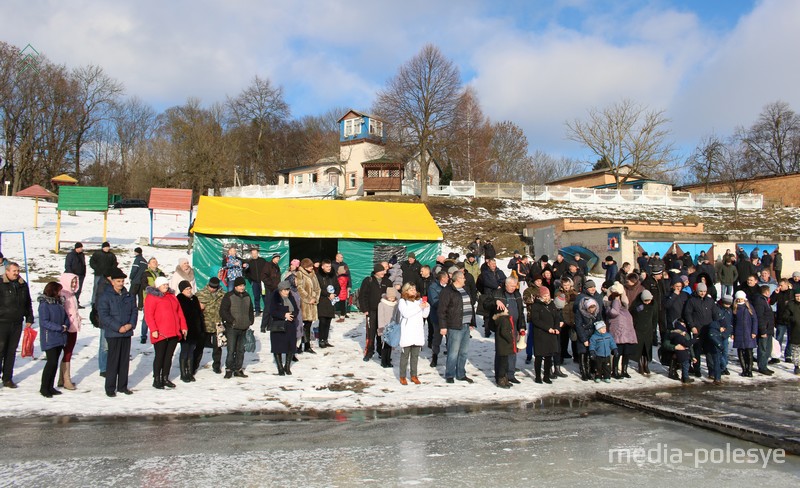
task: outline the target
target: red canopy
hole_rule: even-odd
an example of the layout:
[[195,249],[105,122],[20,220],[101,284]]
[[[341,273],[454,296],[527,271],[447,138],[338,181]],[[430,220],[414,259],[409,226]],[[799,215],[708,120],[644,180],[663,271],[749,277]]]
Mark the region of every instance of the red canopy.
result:
[[191,211],[192,207],[192,189],[181,189],[151,188],[150,197],[148,206],[150,209],[167,210]]
[[38,185],[33,185],[16,193],[15,196],[21,197],[42,198],[57,198],[57,195],[47,190],[43,187],[37,184]]

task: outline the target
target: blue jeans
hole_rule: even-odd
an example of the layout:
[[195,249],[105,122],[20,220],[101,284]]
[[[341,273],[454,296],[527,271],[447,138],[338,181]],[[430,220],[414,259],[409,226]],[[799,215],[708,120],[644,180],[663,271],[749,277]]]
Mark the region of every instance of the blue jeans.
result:
[[142,318],[141,331],[141,338],[145,343],[147,342],[148,334],[148,326],[144,317],[144,313]]
[[[781,347],[784,348],[784,340],[787,338],[788,326],[779,324],[776,327],[776,333],[775,337]],[[788,347],[788,340],[787,345]]]
[[715,351],[713,352],[707,352],[706,357],[707,365],[710,377],[717,381],[721,379],[722,367],[722,351]]
[[266,297],[265,295],[262,295],[262,283],[259,281],[250,281],[253,295],[255,313],[260,313],[262,309],[262,303],[264,303],[264,307],[263,310],[267,310]]
[[757,336],[757,343],[758,344],[757,351],[757,362],[759,371],[763,371],[767,369],[768,362],[771,357],[772,347],[772,338],[771,334],[766,337]]
[[721,296],[723,297],[727,295],[733,296],[734,294],[734,287],[733,285],[729,285],[721,284]]
[[105,337],[105,330],[101,327],[100,334],[98,356],[98,365],[100,373],[105,373],[107,369],[108,355],[108,343]]
[[728,364],[728,359],[730,343],[727,339],[723,343],[723,350],[721,354],[720,361],[721,369],[726,371]]
[[690,359],[686,359],[688,360],[681,361],[680,364],[682,374],[681,379],[684,380],[688,378],[689,378],[689,373],[691,361]]
[[527,324],[526,347],[526,359],[531,359],[533,356],[533,327],[531,323]]
[[445,378],[462,378],[466,377],[466,373],[465,369],[468,352],[470,333],[470,326],[464,325],[461,330],[453,329],[448,329],[447,334],[447,344],[448,350],[447,357]]

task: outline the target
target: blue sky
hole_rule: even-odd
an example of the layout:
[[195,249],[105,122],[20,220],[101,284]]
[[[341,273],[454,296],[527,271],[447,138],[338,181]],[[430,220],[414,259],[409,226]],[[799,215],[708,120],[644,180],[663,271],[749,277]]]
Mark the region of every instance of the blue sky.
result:
[[523,127],[532,150],[589,158],[585,150],[565,138],[564,121],[584,117],[589,107],[604,107],[625,97],[667,112],[677,146],[688,152],[709,131],[726,136],[738,126],[752,123],[764,105],[781,98],[800,111],[800,68],[795,47],[800,45],[800,0],[691,0],[617,1],[585,0],[481,1],[477,0],[335,1],[193,1],[14,1],[6,2],[0,22],[0,40],[20,46],[30,43],[54,61],[71,67],[94,63],[125,84],[127,93],[143,98],[160,110],[197,96],[206,104],[221,102],[242,90],[257,73],[282,86],[294,116],[322,113],[335,106],[369,110],[377,92],[394,73],[426,43],[434,43],[460,67],[464,83],[475,87],[485,112],[494,121],[511,120]]

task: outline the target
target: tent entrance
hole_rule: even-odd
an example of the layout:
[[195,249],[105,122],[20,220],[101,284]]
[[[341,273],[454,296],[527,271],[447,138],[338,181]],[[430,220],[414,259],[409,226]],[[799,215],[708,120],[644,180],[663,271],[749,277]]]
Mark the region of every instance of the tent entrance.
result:
[[292,259],[297,259],[301,260],[306,257],[315,260],[330,259],[332,262],[338,251],[338,238],[289,238],[289,254]]

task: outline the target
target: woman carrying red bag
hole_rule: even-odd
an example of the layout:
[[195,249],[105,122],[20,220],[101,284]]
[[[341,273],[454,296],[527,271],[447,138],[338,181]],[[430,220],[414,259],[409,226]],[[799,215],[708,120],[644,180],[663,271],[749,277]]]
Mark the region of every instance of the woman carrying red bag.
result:
[[153,369],[154,380],[153,387],[157,389],[175,388],[175,384],[169,380],[169,374],[173,357],[179,338],[186,338],[188,331],[187,325],[179,301],[169,287],[168,278],[160,277],[155,280],[154,287],[148,287],[146,291],[147,295],[144,309],[146,321],[150,330],[151,342],[155,350]]

